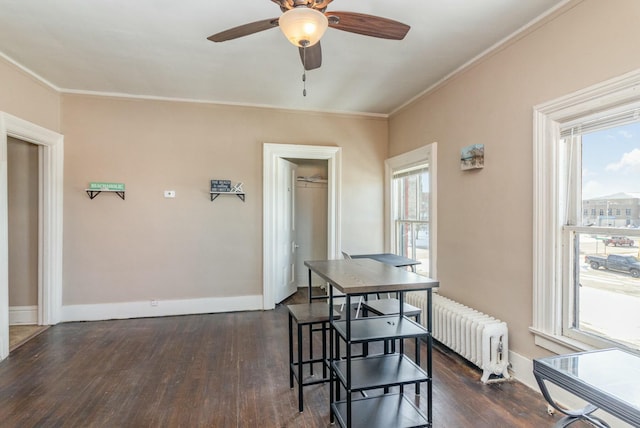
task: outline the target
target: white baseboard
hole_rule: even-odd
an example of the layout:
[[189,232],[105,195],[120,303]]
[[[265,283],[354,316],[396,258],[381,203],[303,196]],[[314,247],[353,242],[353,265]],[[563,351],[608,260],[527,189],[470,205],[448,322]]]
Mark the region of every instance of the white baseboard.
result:
[[[533,374],[533,361],[523,356],[512,351],[508,351],[513,375],[515,379],[532,389],[541,395],[541,392]],[[560,405],[571,409],[578,409],[584,407],[587,403],[570,393],[546,381],[546,385],[552,398]],[[632,426],[605,412],[598,410],[593,415],[600,417],[604,420],[613,428],[633,428]],[[609,368],[602,368],[606,370]]]
[[9,309],[9,325],[38,325],[38,306],[10,306]]
[[180,315],[259,310],[263,310],[263,299],[262,295],[220,298],[208,298],[177,300],[156,300],[157,305],[153,306],[151,301],[142,301],[115,303],[79,305],[67,305],[62,307],[61,322],[84,321],[90,321],[150,317],[156,317]]

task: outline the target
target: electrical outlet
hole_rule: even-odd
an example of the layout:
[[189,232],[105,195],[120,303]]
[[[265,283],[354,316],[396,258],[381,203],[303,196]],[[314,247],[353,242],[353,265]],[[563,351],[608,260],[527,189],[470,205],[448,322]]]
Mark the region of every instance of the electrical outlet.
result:
[[165,190],[164,193],[164,197],[167,198],[175,198],[176,196],[176,192],[172,190]]
[[158,305],[158,300],[154,299],[151,299],[150,301],[150,305],[153,307],[157,307]]

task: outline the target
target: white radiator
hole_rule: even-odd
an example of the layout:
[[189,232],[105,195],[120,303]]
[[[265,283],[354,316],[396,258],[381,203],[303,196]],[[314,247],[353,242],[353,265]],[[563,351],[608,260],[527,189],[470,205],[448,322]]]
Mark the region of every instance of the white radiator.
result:
[[[506,323],[433,292],[432,305],[433,330],[432,337],[462,356],[483,370],[481,381],[487,383],[491,375],[501,376],[505,379],[509,379],[508,366],[508,332]],[[406,294],[406,302],[422,309],[421,321],[426,327],[427,301],[427,292],[412,292]]]

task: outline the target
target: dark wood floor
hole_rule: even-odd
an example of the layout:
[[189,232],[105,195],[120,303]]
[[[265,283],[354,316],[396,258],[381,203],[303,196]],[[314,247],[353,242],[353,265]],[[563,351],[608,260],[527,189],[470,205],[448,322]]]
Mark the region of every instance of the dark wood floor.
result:
[[[52,327],[11,353],[8,359],[0,363],[0,427],[329,427],[328,385],[305,387],[305,412],[298,413],[296,393],[288,387],[287,309],[280,305],[274,311],[264,311],[62,324]],[[479,373],[455,355],[440,348],[434,354],[434,427],[551,427],[557,418],[547,415],[545,403],[540,395],[516,382],[485,385],[479,382]],[[415,401],[424,407],[425,399]]]

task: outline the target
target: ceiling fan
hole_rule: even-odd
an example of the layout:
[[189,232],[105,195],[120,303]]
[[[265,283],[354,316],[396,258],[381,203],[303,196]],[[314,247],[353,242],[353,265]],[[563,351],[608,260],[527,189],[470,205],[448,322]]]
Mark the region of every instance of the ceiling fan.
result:
[[270,0],[278,5],[283,13],[279,18],[266,19],[238,26],[212,35],[207,39],[216,42],[222,42],[249,35],[276,27],[280,27],[289,40],[299,48],[300,56],[305,70],[312,70],[320,67],[322,62],[322,55],[319,41],[327,27],[367,36],[396,40],[402,40],[409,30],[410,26],[387,18],[351,12],[326,12],[326,8],[334,0]]

